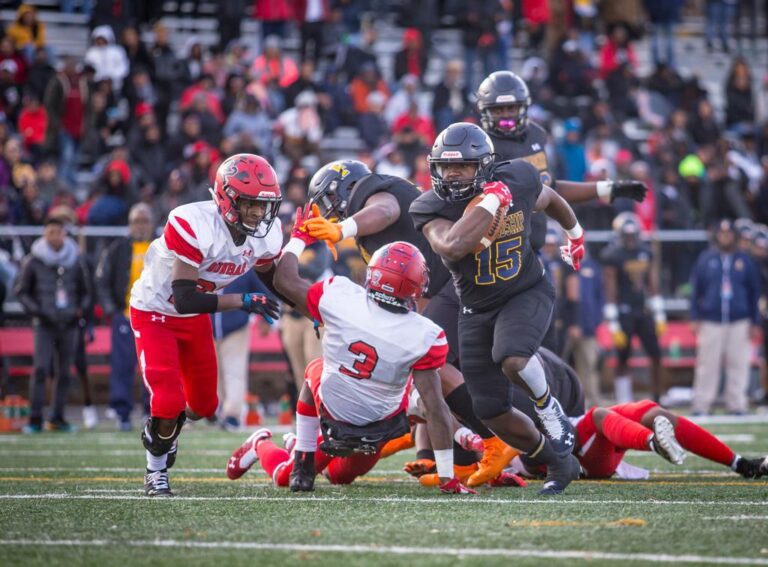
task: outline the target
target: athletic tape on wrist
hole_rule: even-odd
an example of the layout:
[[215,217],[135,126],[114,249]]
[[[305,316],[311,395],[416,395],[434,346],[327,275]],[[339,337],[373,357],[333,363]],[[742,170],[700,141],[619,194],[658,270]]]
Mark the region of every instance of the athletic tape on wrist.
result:
[[495,215],[497,211],[501,204],[501,202],[498,196],[493,194],[488,194],[483,198],[477,206],[486,210],[492,215]]
[[342,239],[353,237],[357,235],[358,227],[356,221],[352,218],[348,218],[340,223]]
[[453,467],[453,449],[445,449],[443,450],[434,450],[435,461],[438,475],[441,478],[453,478],[454,474]]
[[301,239],[293,237],[289,241],[282,250],[283,257],[287,253],[293,253],[297,258],[300,257],[306,246],[306,245]]

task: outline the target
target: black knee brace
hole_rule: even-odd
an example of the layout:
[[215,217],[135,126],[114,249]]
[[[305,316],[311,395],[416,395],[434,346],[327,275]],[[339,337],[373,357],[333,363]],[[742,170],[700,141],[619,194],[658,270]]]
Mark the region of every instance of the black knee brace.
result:
[[153,456],[162,456],[170,451],[174,442],[178,437],[186,420],[186,415],[183,411],[178,417],[172,435],[167,438],[161,437],[158,432],[159,423],[158,419],[150,416],[147,420],[141,434],[141,438],[144,446]]

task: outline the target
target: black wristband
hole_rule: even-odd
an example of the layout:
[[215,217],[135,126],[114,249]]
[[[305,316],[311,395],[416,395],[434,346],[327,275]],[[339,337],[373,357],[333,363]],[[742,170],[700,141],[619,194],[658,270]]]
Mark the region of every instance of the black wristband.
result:
[[211,313],[216,312],[218,308],[218,295],[200,292],[197,289],[197,282],[193,280],[179,279],[172,281],[173,299],[176,310],[180,314]]

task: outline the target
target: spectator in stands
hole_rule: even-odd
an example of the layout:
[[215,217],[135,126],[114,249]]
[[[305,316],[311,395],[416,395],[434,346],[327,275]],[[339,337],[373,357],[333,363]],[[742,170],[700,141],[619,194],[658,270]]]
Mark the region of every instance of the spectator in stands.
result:
[[586,177],[587,170],[585,146],[581,136],[581,121],[574,117],[566,120],[563,125],[565,134],[562,140],[556,144],[556,148],[560,170],[558,178],[576,182],[583,181]]
[[56,383],[48,428],[55,431],[71,431],[72,427],[65,419],[65,407],[69,386],[71,365],[74,353],[78,321],[89,307],[92,299],[85,265],[75,241],[67,236],[63,224],[60,220],[52,218],[46,221],[43,236],[33,243],[30,254],[24,258],[15,287],[15,293],[28,315],[32,317],[35,338],[34,371],[30,381],[30,418],[24,432],[37,433],[42,430],[46,378],[56,356]]
[[153,28],[155,39],[154,43],[149,50],[151,65],[150,67],[153,71],[153,82],[159,95],[155,111],[157,115],[158,124],[165,140],[167,129],[167,119],[171,103],[176,97],[180,89],[181,78],[183,74],[183,64],[176,56],[169,43],[167,28],[159,21]]
[[595,96],[595,90],[592,83],[594,79],[594,70],[590,64],[589,60],[581,50],[577,41],[573,39],[567,39],[555,50],[550,68],[550,81],[553,91],[558,95],[566,97],[587,96]]
[[400,134],[407,130],[412,131],[418,139],[416,145],[425,148],[429,148],[436,136],[434,125],[429,117],[420,113],[418,104],[414,99],[405,112],[396,117],[392,125],[392,132],[399,146],[403,146]]
[[374,170],[378,174],[399,176],[398,177],[408,178],[411,172],[408,166],[404,161],[403,156],[395,143],[387,143],[378,152],[379,158]]
[[730,53],[729,38],[729,31],[735,12],[735,6],[736,2],[733,0],[706,0],[706,30],[705,28],[707,50],[711,52],[714,48],[714,41],[716,33],[720,39],[722,52]]
[[275,125],[276,131],[281,139],[281,150],[292,163],[299,164],[305,156],[318,156],[319,144],[323,137],[323,127],[317,109],[317,96],[311,91],[304,91],[296,99],[296,107],[287,109],[279,116]]
[[692,141],[698,145],[714,144],[719,139],[721,134],[720,127],[716,119],[711,103],[707,99],[699,101],[696,108],[697,112],[689,122],[688,126]]
[[368,95],[367,102],[368,110],[358,116],[358,127],[361,137],[369,150],[373,151],[382,145],[389,134],[389,128],[383,116],[385,97],[380,91],[373,91]]
[[229,118],[232,113],[242,102],[246,94],[245,88],[246,84],[244,75],[238,71],[232,71],[226,77],[223,90],[223,96],[221,102],[222,111],[225,116]]
[[36,9],[32,6],[25,4],[18,6],[16,20],[6,29],[6,34],[13,42],[15,49],[23,53],[29,62],[33,61],[35,48],[42,48],[46,46],[45,31],[46,31],[45,24],[38,20]]
[[24,84],[27,80],[27,67],[28,65],[26,59],[19,54],[16,50],[11,39],[7,36],[0,39],[0,63],[10,60],[14,62],[16,65],[14,73],[14,82],[17,84]]
[[232,42],[238,40],[241,35],[241,24],[245,14],[246,4],[246,0],[220,0],[217,5],[217,13],[219,37],[219,50],[223,52],[230,46]]
[[85,53],[84,62],[91,65],[95,71],[95,80],[110,79],[114,92],[119,92],[123,82],[129,71],[129,62],[124,49],[120,46],[115,44],[115,37],[112,28],[107,25],[95,27],[91,33],[92,44]]
[[63,195],[71,193],[72,189],[58,174],[58,170],[55,160],[49,158],[45,158],[38,164],[37,171],[37,182],[41,197],[47,202],[52,204]]
[[195,201],[209,200],[210,196],[209,189],[212,185],[215,172],[215,168],[218,164],[220,157],[218,150],[201,140],[187,147],[185,151],[186,162],[185,166],[189,174],[190,178],[191,191]]
[[177,207],[194,201],[190,185],[189,176],[184,168],[176,168],[170,172],[166,183],[158,199],[156,206],[159,215],[160,225],[163,226],[167,220],[169,212]]
[[147,49],[141,40],[138,32],[135,27],[130,26],[123,29],[120,35],[121,40],[120,44],[125,52],[129,66],[129,75],[134,74],[138,67],[147,70],[152,69],[152,61]]
[[[663,62],[671,67],[675,67],[675,55],[674,26],[678,22],[683,0],[644,0],[646,10],[652,26],[651,49],[654,64],[658,65]],[[662,57],[662,40],[666,45],[665,53]]]
[[261,22],[261,30],[262,40],[274,35],[279,38],[285,37],[285,24],[293,17],[290,0],[254,0],[253,17]]
[[125,223],[127,219],[128,209],[135,199],[133,189],[131,185],[132,177],[131,171],[127,162],[121,159],[112,159],[107,165],[96,186],[97,195],[87,214],[87,224],[98,226],[116,226]]
[[426,116],[430,115],[429,108],[424,97],[420,97],[420,82],[418,77],[414,75],[405,75],[400,81],[399,87],[388,100],[385,109],[385,118],[390,126],[402,115],[408,112],[413,104],[418,105],[418,113]]
[[600,54],[600,63],[599,72],[601,77],[605,79],[615,72],[619,71],[622,67],[628,65],[633,72],[637,67],[637,58],[630,40],[629,34],[625,26],[617,25],[613,29]]
[[[464,19],[461,26],[463,33],[462,39],[464,47],[465,59],[465,85],[473,92],[479,84],[480,80],[475,78],[474,69],[476,59],[480,59],[482,66],[482,77],[486,77],[491,73],[498,70],[497,47],[498,37],[495,22],[495,15],[501,11],[497,1],[475,0],[466,4]],[[543,29],[539,40],[543,38]]]
[[234,138],[240,148],[249,148],[255,153],[271,159],[273,154],[272,141],[272,125],[266,113],[262,110],[258,99],[252,95],[245,95],[244,99],[229,117],[224,127],[223,133],[226,138]]
[[59,172],[69,183],[74,184],[78,157],[78,147],[83,131],[85,106],[89,98],[89,88],[86,80],[78,73],[75,59],[71,57],[66,57],[63,62],[61,68],[47,85],[44,97],[44,104],[47,114],[46,148],[59,157]]
[[466,87],[463,82],[464,76],[463,62],[457,58],[446,63],[444,75],[442,81],[435,86],[433,91],[432,114],[436,130],[441,131],[454,122],[462,121],[469,112],[471,107]]
[[128,304],[132,286],[140,275],[144,264],[144,259],[154,234],[154,218],[152,209],[143,202],[132,206],[128,216],[128,237],[113,240],[101,254],[95,274],[95,285],[96,295],[106,318],[111,320],[110,371],[109,383],[110,389],[109,405],[117,414],[119,431],[131,431],[130,417],[134,404],[134,384],[137,361],[133,333],[130,325]]
[[153,188],[153,192],[160,188],[165,178],[168,171],[168,162],[166,156],[165,146],[162,142],[159,127],[153,123],[143,131],[143,136],[139,144],[131,150],[131,157],[132,161],[139,169],[144,178]]
[[[199,115],[209,115],[214,118],[216,124],[223,124],[225,117],[221,107],[221,101],[219,92],[211,75],[206,74],[199,77],[197,81],[184,90],[179,101],[179,107],[181,111],[193,110]],[[203,133],[204,137],[210,133],[205,130],[209,127],[213,127],[213,123],[206,124],[203,118]]]
[[724,398],[727,411],[734,414],[745,414],[748,408],[746,392],[751,364],[751,345],[759,333],[760,317],[758,303],[761,293],[760,273],[752,258],[746,253],[736,249],[736,235],[732,221],[722,220],[714,228],[713,247],[703,252],[698,258],[691,275],[691,317],[693,330],[697,335],[697,360],[694,379],[692,411],[697,415],[705,415],[710,412],[718,392],[722,367],[726,374]]
[[371,63],[366,63],[361,66],[359,74],[353,79],[349,86],[349,90],[355,113],[361,114],[367,111],[367,101],[368,95],[372,92],[377,91],[383,94],[386,99],[389,99],[390,93],[385,81],[381,78],[375,65]]
[[522,0],[522,14],[525,25],[529,35],[529,51],[535,53],[539,51],[541,45],[544,40],[547,28],[551,20],[551,14],[549,8],[549,2],[546,0]]
[[375,69],[378,69],[376,56],[374,49],[375,44],[378,39],[378,33],[375,26],[372,22],[366,22],[361,27],[361,33],[359,39],[352,36],[348,37],[343,41],[339,43],[336,55],[336,65],[345,77],[350,81],[360,73],[364,65],[368,64],[372,64]]
[[421,32],[417,28],[409,27],[403,32],[402,49],[396,53],[394,61],[394,77],[397,82],[407,75],[412,75],[417,78],[425,75],[428,63],[428,50],[424,48]]
[[331,18],[331,0],[296,0],[294,6],[294,16],[299,23],[301,38],[300,52],[302,61],[310,58],[310,52],[313,61],[317,64],[322,54],[323,48],[323,32]]
[[40,101],[36,93],[28,91],[23,95],[22,102],[22,109],[19,116],[18,125],[18,129],[23,141],[26,150],[30,153],[33,163],[36,163],[42,155],[43,145],[47,128],[47,114],[45,108],[41,106]]
[[42,48],[37,48],[34,53],[34,57],[29,69],[26,87],[37,95],[40,100],[42,100],[45,92],[46,87],[51,79],[55,74],[55,69],[51,64],[46,50]]
[[733,60],[725,86],[726,110],[725,126],[729,128],[740,123],[753,123],[755,119],[755,109],[753,97],[751,71],[745,59],[738,57]]
[[14,183],[19,189],[20,196],[15,217],[17,225],[42,225],[45,220],[48,207],[48,203],[41,197],[37,183],[36,174],[30,165],[26,164],[16,169],[14,176]]
[[168,157],[172,164],[179,164],[186,159],[187,147],[197,142],[202,140],[202,127],[200,117],[195,113],[190,112],[182,116],[181,126],[175,136],[170,139],[168,146]]
[[293,59],[287,56],[282,53],[282,43],[280,38],[276,36],[268,36],[264,41],[264,49],[263,53],[255,58],[251,67],[250,71],[253,78],[265,86],[274,80],[281,88],[286,88],[297,79],[299,75],[298,68]]
[[6,60],[0,63],[0,109],[8,120],[15,124],[18,122],[18,118],[21,107],[21,88],[17,84],[14,78],[17,68],[16,63],[12,60]]

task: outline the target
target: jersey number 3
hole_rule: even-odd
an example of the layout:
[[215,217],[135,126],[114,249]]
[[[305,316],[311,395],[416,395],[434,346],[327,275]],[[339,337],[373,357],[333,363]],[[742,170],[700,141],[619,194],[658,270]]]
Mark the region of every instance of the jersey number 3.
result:
[[478,285],[490,285],[496,283],[497,278],[504,280],[512,279],[518,275],[521,267],[522,254],[519,249],[522,244],[522,237],[518,236],[509,239],[497,241],[487,248],[475,255],[477,270],[474,281]]
[[378,361],[379,355],[374,347],[362,341],[356,341],[349,345],[348,350],[357,357],[352,366],[351,370],[343,365],[339,367],[340,372],[350,377],[357,379],[370,379]]

